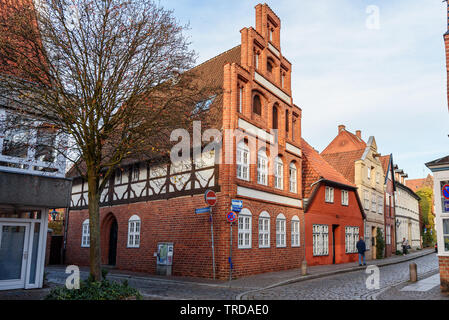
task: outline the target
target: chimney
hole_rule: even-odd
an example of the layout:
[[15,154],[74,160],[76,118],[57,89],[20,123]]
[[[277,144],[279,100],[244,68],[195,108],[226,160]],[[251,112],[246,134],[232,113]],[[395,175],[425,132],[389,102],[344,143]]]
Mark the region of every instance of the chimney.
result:
[[345,125],[339,125],[338,128],[338,133],[339,133],[343,130],[345,130]]
[[356,136],[360,139],[362,139],[361,136],[361,130],[357,130],[356,132]]

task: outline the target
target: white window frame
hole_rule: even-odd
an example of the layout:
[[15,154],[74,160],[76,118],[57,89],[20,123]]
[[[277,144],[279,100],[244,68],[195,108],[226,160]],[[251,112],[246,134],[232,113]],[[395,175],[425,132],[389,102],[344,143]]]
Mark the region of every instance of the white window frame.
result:
[[259,215],[259,248],[269,248],[270,246],[270,216],[268,212],[264,211]]
[[281,248],[287,247],[286,246],[286,218],[281,212],[276,218],[276,247]]
[[370,208],[370,204],[369,193],[368,191],[364,190],[364,208],[365,210],[369,210]]
[[442,218],[441,222],[442,224],[441,229],[442,227],[442,234],[443,246],[441,249],[437,249],[442,251],[439,252],[449,252],[449,250],[446,249],[445,244],[446,243],[445,239],[448,238],[449,238],[449,228],[445,228],[445,222],[447,221],[448,225],[449,223],[449,219],[447,218]]
[[328,256],[329,254],[329,229],[328,225],[317,224],[313,224],[313,256]]
[[240,86],[239,89],[239,113],[243,113],[243,97],[244,99],[243,94],[244,94],[243,91],[243,86]]
[[284,188],[284,183],[283,174],[284,168],[282,159],[280,157],[276,157],[275,160],[275,188],[278,189],[283,190]]
[[367,170],[367,179],[370,180],[371,178],[371,167],[368,167]]
[[289,166],[289,191],[293,193],[297,193],[297,169],[295,164],[293,163],[295,162],[291,162]]
[[258,151],[257,160],[257,183],[263,185],[268,185],[268,158],[264,149]]
[[334,189],[335,188],[326,186],[325,189],[325,202],[328,203],[333,203],[334,201]]
[[386,231],[385,229],[386,235],[386,244],[389,245],[391,244],[391,226],[386,226]]
[[251,237],[252,233],[251,231],[252,225],[251,227],[252,221],[252,216],[251,212],[247,209],[245,208],[244,207],[238,215],[238,248],[241,249],[247,249],[251,248]]
[[140,242],[141,220],[139,216],[135,215],[133,215],[128,221],[128,228],[127,247],[130,248],[139,248],[140,246]]
[[371,196],[371,211],[373,212],[377,212],[377,198],[375,193],[372,193]]
[[379,214],[383,214],[383,198],[382,196],[378,196],[378,212]]
[[356,245],[359,239],[359,234],[360,230],[359,227],[347,226],[345,228],[345,252],[348,254],[357,253],[358,251],[356,247]]
[[349,205],[349,192],[346,190],[341,190],[341,204],[347,206]]
[[249,181],[250,177],[250,151],[248,147],[244,141],[241,141],[237,146],[236,158],[236,162],[237,172],[236,171],[237,178],[247,181]]
[[259,53],[255,52],[255,69],[258,70],[259,68],[259,61],[260,57]]
[[292,217],[291,224],[291,246],[294,247],[299,247],[300,245],[300,221],[299,217],[295,215],[295,216]]
[[90,223],[89,219],[87,219],[83,221],[82,226],[82,232],[81,243],[81,247],[90,247]]

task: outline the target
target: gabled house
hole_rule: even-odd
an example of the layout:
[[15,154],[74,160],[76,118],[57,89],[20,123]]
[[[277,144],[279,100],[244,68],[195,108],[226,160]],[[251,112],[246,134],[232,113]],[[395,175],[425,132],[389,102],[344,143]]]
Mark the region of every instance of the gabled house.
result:
[[385,227],[385,256],[387,257],[391,256],[396,253],[397,248],[396,244],[395,201],[395,194],[396,189],[394,169],[393,158],[392,154],[388,155],[380,157],[385,177],[384,183],[385,187],[384,207]]
[[367,143],[361,138],[361,131],[358,131],[354,134],[346,130],[345,126],[341,125],[338,128],[338,134],[322,152],[321,156],[350,182],[356,185],[359,196],[362,201],[366,218],[364,231],[367,250],[366,255],[367,259],[376,259],[376,240],[377,230],[380,229],[385,235],[384,226],[384,184],[385,176],[380,159],[380,155],[377,150],[377,146],[374,136],[370,137]]
[[319,153],[302,138],[303,164],[302,181],[305,218],[305,232],[306,260],[308,265],[317,265],[347,263],[357,261],[357,253],[356,244],[360,237],[364,237],[364,224],[365,214],[358,194],[356,185],[348,180],[323,159]]

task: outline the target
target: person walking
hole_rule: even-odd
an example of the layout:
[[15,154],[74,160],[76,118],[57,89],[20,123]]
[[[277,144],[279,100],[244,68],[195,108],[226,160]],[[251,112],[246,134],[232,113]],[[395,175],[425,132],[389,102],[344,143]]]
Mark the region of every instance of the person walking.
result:
[[359,241],[357,242],[356,247],[358,252],[359,260],[359,266],[362,266],[362,256],[363,258],[363,265],[366,265],[365,254],[366,249],[366,245],[363,239],[363,237],[360,237]]
[[408,240],[405,239],[407,238],[403,238],[402,246],[403,250],[403,254],[405,255],[409,252],[407,250],[408,248]]

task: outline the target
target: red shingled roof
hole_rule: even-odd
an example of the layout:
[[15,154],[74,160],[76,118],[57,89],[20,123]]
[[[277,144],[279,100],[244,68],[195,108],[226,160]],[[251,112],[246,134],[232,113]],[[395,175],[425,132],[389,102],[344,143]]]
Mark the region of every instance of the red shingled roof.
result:
[[359,150],[328,154],[321,154],[325,161],[327,161],[333,168],[344,176],[348,180],[353,183],[355,182],[355,161],[360,160],[364,152],[364,148]]
[[346,152],[358,150],[366,148],[366,143],[360,138],[356,135],[350,132],[345,129],[341,129],[338,134],[320,154],[329,154],[342,152]]
[[323,179],[350,186],[355,188],[356,186],[345,178],[344,176],[335,169],[311,146],[303,139],[301,139],[301,145],[303,153],[303,182],[304,198],[309,198],[312,191],[311,185],[318,180],[322,178]]
[[379,157],[379,159],[382,165],[383,170],[385,175],[387,175],[388,166],[390,161],[390,155],[387,155]]

